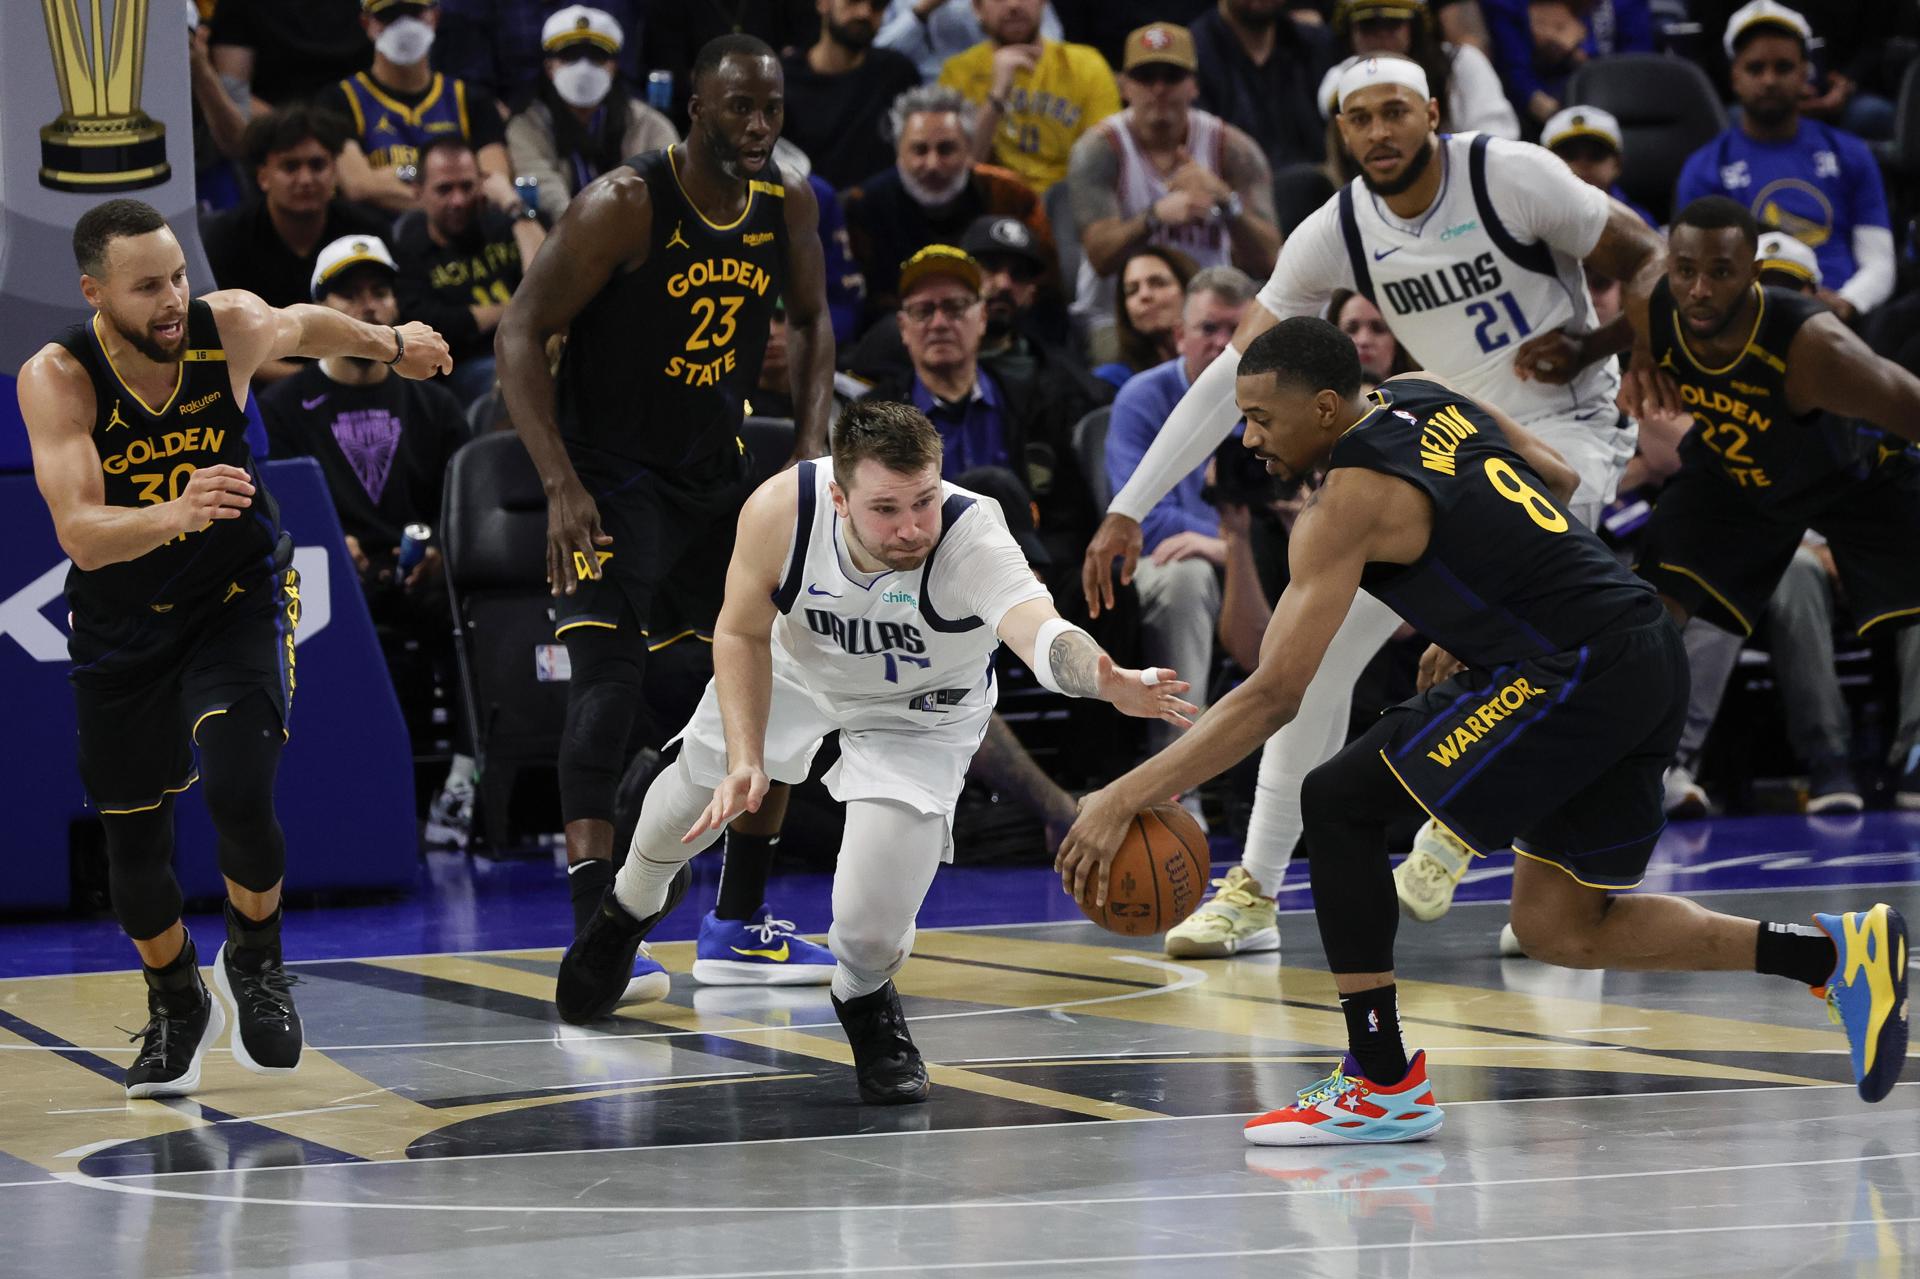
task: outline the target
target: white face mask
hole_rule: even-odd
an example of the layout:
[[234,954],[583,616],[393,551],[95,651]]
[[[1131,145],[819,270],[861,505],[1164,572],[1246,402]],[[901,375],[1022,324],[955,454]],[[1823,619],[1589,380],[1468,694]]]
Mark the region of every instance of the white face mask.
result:
[[396,20],[385,28],[375,42],[375,48],[378,54],[396,65],[407,66],[419,63],[428,56],[435,39],[435,29],[423,20],[409,17]]
[[578,61],[562,65],[555,69],[552,78],[557,94],[570,106],[582,109],[595,107],[603,101],[612,87],[613,75],[611,69],[583,59]]

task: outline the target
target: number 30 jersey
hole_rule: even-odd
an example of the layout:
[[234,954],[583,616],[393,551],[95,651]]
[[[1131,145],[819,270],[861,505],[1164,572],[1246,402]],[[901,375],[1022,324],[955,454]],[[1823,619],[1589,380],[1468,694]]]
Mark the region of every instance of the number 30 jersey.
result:
[[1432,502],[1432,532],[1425,552],[1415,564],[1368,563],[1361,585],[1432,641],[1477,669],[1576,650],[1603,631],[1654,622],[1663,612],[1652,587],[1620,564],[1593,532],[1568,515],[1478,402],[1421,379],[1394,379],[1373,392],[1374,409],[1336,442],[1328,468],[1357,467],[1389,474],[1418,488]]
[[685,163],[683,145],[634,157],[626,163],[645,180],[651,205],[651,234],[643,264],[610,280],[573,322],[558,377],[557,412],[561,435],[577,468],[601,480],[624,480],[642,468],[668,472],[734,449],[745,400],[760,375],[772,313],[785,288],[787,259],[786,192],[775,167],[749,182],[745,211],[725,227],[708,221],[685,195],[677,172]]

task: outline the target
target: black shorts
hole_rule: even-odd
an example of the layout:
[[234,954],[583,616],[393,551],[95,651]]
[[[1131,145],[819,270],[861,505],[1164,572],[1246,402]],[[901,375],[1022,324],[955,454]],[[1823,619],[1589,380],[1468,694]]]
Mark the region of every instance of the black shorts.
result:
[[[70,677],[76,696],[81,778],[94,805],[102,813],[119,814],[149,810],[198,779],[194,749],[200,724],[257,691],[267,696],[286,729],[295,682],[295,632],[300,616],[299,576],[292,567],[280,567],[248,589],[230,587],[225,599],[208,601],[141,625],[138,653],[123,649],[75,668]],[[76,639],[76,658],[86,656],[83,643]]]
[[1823,485],[1816,491],[1776,505],[1759,503],[1715,467],[1686,464],[1661,493],[1654,508],[1636,572],[1696,615],[1739,634],[1750,635],[1809,527],[1827,539],[1860,635],[1879,624],[1920,618],[1920,464],[1899,452],[1883,459],[1865,478]]
[[743,455],[731,452],[671,476],[645,470],[620,483],[597,481],[584,471],[581,478],[596,501],[604,531],[614,540],[601,550],[600,579],[588,578],[583,557],[576,553],[574,594],[558,596],[554,608],[556,638],[581,625],[616,629],[623,624],[636,625],[652,644],[673,638],[654,625],[665,584],[672,581],[671,617],[662,618],[676,634],[701,626],[709,636],[722,599],[739,513],[748,495]]
[[1485,670],[1468,670],[1385,713],[1400,719],[1380,757],[1427,812],[1477,853],[1511,846],[1518,855],[1556,865],[1585,886],[1627,889],[1639,884],[1664,824],[1663,781],[1684,725],[1689,686],[1688,664],[1677,626],[1664,616],[1643,625],[1598,637],[1578,650]]

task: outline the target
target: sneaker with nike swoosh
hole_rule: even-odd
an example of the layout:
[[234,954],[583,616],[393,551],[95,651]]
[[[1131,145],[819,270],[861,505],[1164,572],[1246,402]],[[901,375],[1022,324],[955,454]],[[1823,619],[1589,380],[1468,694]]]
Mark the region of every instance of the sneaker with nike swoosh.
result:
[[799,937],[792,922],[774,918],[764,904],[747,920],[722,920],[710,911],[702,920],[692,972],[696,981],[704,985],[751,985],[774,986],[827,985],[831,980],[837,962],[828,949]]

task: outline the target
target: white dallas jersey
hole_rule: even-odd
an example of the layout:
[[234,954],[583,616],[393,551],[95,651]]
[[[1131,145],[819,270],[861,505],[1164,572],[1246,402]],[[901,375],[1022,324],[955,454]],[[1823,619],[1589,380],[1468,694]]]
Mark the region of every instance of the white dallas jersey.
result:
[[1442,375],[1462,391],[1501,409],[1521,423],[1574,419],[1611,428],[1617,419],[1618,363],[1613,357],[1591,365],[1567,385],[1553,386],[1515,376],[1514,353],[1522,341],[1557,328],[1581,335],[1598,327],[1581,262],[1599,241],[1611,207],[1606,193],[1580,180],[1557,155],[1535,145],[1475,134],[1440,136],[1442,181],[1434,203],[1414,221],[1402,221],[1358,179],[1307,218],[1286,241],[1260,301],[1279,318],[1321,313],[1335,289],[1350,288],[1372,298],[1397,340],[1423,368]]
[[1026,600],[1048,597],[1011,535],[996,502],[950,484],[942,484],[941,532],[936,546],[918,569],[865,574],[853,565],[842,522],[830,498],[831,463],[800,462],[796,532],[774,602],[780,611],[772,635],[774,673],[802,688],[821,711],[845,728],[937,723],[953,709],[990,707],[996,699],[991,657],[998,644],[997,628],[1007,611]]

